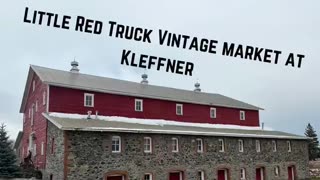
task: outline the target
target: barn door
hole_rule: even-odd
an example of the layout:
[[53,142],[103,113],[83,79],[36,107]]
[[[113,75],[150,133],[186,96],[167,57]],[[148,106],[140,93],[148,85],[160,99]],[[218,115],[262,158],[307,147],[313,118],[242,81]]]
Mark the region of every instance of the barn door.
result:
[[227,170],[223,169],[225,170],[218,170],[218,180],[228,180],[228,174]]
[[260,168],[257,168],[256,171],[256,180],[261,180],[261,173]]
[[180,172],[171,172],[169,175],[169,180],[183,180],[182,175],[182,173]]
[[119,175],[120,176],[109,176],[108,175],[107,180],[124,180],[124,177]]
[[294,166],[289,166],[288,169],[288,180],[295,180],[295,170]]
[[264,180],[264,168],[257,168],[256,171],[256,180]]

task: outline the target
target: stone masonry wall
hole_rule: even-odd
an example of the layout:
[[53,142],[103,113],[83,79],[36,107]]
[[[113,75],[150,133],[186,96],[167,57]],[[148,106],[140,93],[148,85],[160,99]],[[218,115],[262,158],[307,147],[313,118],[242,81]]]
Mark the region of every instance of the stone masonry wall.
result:
[[[56,141],[56,148],[55,155],[47,155],[47,172],[53,174],[54,179],[64,179],[63,173],[66,173],[65,177],[70,180],[86,180],[103,179],[108,172],[119,171],[127,172],[129,180],[142,180],[145,173],[153,173],[153,180],[168,180],[168,175],[170,171],[176,170],[183,171],[185,180],[197,180],[196,176],[198,171],[201,170],[205,172],[205,180],[217,180],[217,169],[226,168],[229,170],[231,180],[240,180],[240,168],[246,168],[246,180],[255,180],[255,172],[257,167],[264,167],[266,172],[266,180],[281,180],[288,179],[287,167],[291,165],[295,165],[298,179],[309,179],[307,141],[291,140],[292,152],[288,152],[286,140],[277,140],[277,152],[272,151],[271,139],[260,139],[261,147],[261,152],[257,153],[255,147],[255,139],[251,138],[241,138],[244,142],[244,152],[238,152],[238,142],[239,138],[221,137],[178,135],[148,134],[121,133],[101,132],[69,131],[61,131],[49,124],[48,139],[48,148],[50,148],[50,137],[54,134]],[[111,153],[111,140],[112,136],[120,136],[122,144],[122,153]],[[143,152],[143,141],[144,137],[152,137],[153,149],[151,154]],[[179,139],[179,152],[175,153],[171,152],[171,137],[175,137]],[[202,138],[205,146],[205,151],[202,153],[196,153],[196,138]],[[218,152],[218,138],[223,138],[225,143],[225,152]],[[274,177],[274,166],[280,166],[280,177]],[[62,153],[65,146],[66,154]],[[66,159],[65,163],[62,158]],[[66,136],[66,140],[62,139]]]
[[[50,179],[50,175],[52,175],[53,179],[54,180],[63,180],[64,178],[64,143],[65,145],[64,138],[64,131],[63,131],[59,129],[54,125],[50,122],[48,120],[47,140],[46,159],[47,157],[46,165],[46,169],[44,175],[44,179]],[[53,146],[53,154],[52,151],[52,144]]]
[[[244,141],[244,152],[238,152],[238,138],[223,138],[225,142],[225,152],[218,152],[218,141],[219,137],[197,136],[160,135],[152,134],[113,133],[99,132],[83,132],[67,131],[69,144],[67,150],[69,154],[68,159],[69,168],[68,179],[103,179],[104,175],[111,171],[127,171],[129,180],[142,180],[144,173],[152,173],[155,180],[167,180],[169,171],[172,170],[183,170],[185,175],[185,180],[196,180],[197,171],[201,170],[205,172],[206,180],[212,180],[217,179],[217,170],[220,168],[228,168],[232,180],[236,179],[240,179],[240,168],[246,168],[247,180],[255,179],[255,171],[256,167],[263,166],[266,170],[266,179],[288,179],[287,167],[290,165],[295,165],[298,179],[304,179],[308,178],[308,158],[307,145],[305,141],[292,141],[292,152],[288,152],[286,140],[277,140],[277,152],[272,151],[271,139],[260,139],[261,147],[261,152],[257,153],[255,147],[255,139],[247,138],[242,138]],[[122,153],[111,153],[111,138],[115,135],[120,136],[122,141]],[[143,152],[143,140],[146,136],[152,138],[153,146],[153,152],[149,154]],[[171,152],[171,137],[178,137],[180,146],[178,154]],[[205,153],[196,153],[196,138],[202,138],[205,146]],[[274,175],[274,166],[280,166],[280,177],[276,178]]]

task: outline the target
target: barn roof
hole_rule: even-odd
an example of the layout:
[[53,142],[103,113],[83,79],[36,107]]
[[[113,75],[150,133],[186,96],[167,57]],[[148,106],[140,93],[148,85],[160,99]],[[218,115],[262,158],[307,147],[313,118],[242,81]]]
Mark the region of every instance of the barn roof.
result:
[[262,110],[262,108],[240,101],[219,94],[200,92],[194,92],[194,91],[178,89],[139,83],[121,80],[116,79],[85,74],[79,73],[74,73],[67,71],[53,69],[32,65],[31,65],[23,99],[21,107],[19,112],[23,112],[25,106],[26,96],[27,96],[33,72],[45,83],[51,85],[63,87],[108,93],[115,94],[139,97],[165,100],[188,103],[211,105],[243,109],[256,110]]
[[80,131],[88,131],[111,132],[143,133],[158,134],[166,134],[189,135],[217,136],[226,137],[242,137],[261,138],[284,139],[300,139],[302,140],[307,139],[306,137],[283,132],[270,130],[263,130],[256,127],[236,127],[220,125],[215,126],[211,124],[189,123],[171,123],[170,121],[161,123],[149,123],[153,121],[153,120],[138,119],[122,117],[99,117],[91,119],[87,119],[85,115],[72,115],[70,116],[62,115],[59,113],[43,113],[43,116],[51,122],[61,130]]

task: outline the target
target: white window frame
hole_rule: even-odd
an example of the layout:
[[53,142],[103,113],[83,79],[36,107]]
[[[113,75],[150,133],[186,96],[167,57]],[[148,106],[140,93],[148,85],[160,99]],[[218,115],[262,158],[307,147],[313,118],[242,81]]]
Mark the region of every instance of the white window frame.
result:
[[244,143],[242,139],[240,139],[238,140],[239,152],[244,152]]
[[28,138],[29,138],[28,151],[31,150],[29,151],[33,152],[34,141],[33,140],[34,132],[31,132]]
[[201,138],[197,138],[196,141],[197,145],[196,143],[197,147],[197,152],[199,153],[203,153],[204,152],[204,148],[203,141]]
[[[121,151],[121,137],[119,136],[112,136],[111,145],[111,149],[112,153],[120,153]],[[117,144],[112,143],[115,141],[113,140],[117,140],[119,142],[118,145],[119,149],[117,150],[113,150],[113,146]]]
[[37,146],[35,142],[33,145],[33,149],[32,150],[33,156],[36,156],[37,152],[36,148]]
[[219,145],[218,146],[219,148],[219,152],[224,152],[225,150],[224,140],[222,139],[217,140],[219,141]]
[[261,152],[261,145],[260,140],[256,140],[256,152]]
[[38,112],[38,100],[36,100],[35,107],[35,112]]
[[31,118],[31,108],[29,108],[29,112],[28,117]]
[[44,142],[41,142],[41,155],[44,155]]
[[205,176],[204,171],[201,170],[200,172],[199,170],[197,175],[199,176],[200,173],[200,177],[197,177],[197,180],[205,180]]
[[245,180],[246,178],[246,172],[245,168],[241,168],[240,171],[240,180]]
[[43,103],[41,104],[46,105],[46,92],[44,90],[43,95]]
[[[142,179],[146,180],[153,180],[153,177],[151,173],[146,173],[144,174],[144,178]],[[147,175],[149,175],[149,179],[146,179],[145,175],[146,176]]]
[[292,150],[291,141],[287,141],[288,152],[291,152]]
[[176,152],[174,153],[179,152],[179,142],[178,138],[173,138],[170,140],[172,140],[171,144],[172,143],[171,145],[172,149],[172,152]]
[[35,90],[35,80],[33,80],[32,85],[32,92],[36,91]]
[[274,173],[275,177],[279,177],[280,173],[280,170],[279,166],[275,166],[277,167],[274,167]]
[[[143,112],[143,100],[141,99],[135,99],[135,111],[142,112]],[[140,103],[140,109],[138,109],[138,103]]]
[[277,152],[277,142],[274,140],[272,140],[272,150],[273,152]]
[[246,119],[245,115],[245,111],[240,111],[240,120],[245,120]]
[[[176,104],[176,115],[183,115],[183,104]],[[181,111],[179,114],[178,109],[180,107]]]
[[[88,93],[84,93],[84,106],[87,107],[94,107],[94,94]],[[86,96],[87,98],[87,96],[92,98],[91,105],[87,105]]]
[[[147,153],[152,153],[152,138],[150,137],[144,137],[144,152]],[[149,149],[146,149],[146,147],[149,147]],[[149,143],[150,144],[147,143],[148,141]]]
[[[211,107],[210,110],[210,118],[215,119],[216,117],[216,108]],[[215,113],[212,113],[213,112]]]
[[36,105],[32,104],[31,113],[31,126],[35,125],[34,124],[34,113],[35,109],[34,111],[35,107],[34,106]]

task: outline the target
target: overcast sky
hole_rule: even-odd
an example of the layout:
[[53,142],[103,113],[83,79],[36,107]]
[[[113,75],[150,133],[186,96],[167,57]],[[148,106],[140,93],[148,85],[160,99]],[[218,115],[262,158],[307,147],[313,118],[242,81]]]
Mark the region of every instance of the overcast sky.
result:
[[[129,49],[135,52],[194,62],[195,66],[193,77],[167,73],[163,71],[147,70],[150,84],[193,90],[194,84],[198,78],[203,92],[218,93],[247,102],[266,109],[260,112],[260,121],[274,129],[303,135],[306,126],[309,121],[320,133],[320,63],[319,59],[320,21],[319,0],[301,1],[288,0],[284,1],[273,0],[263,1],[248,0],[236,1],[195,1],[183,0],[175,2],[168,0],[154,2],[149,0],[141,1],[97,1],[44,1],[36,0],[30,1],[12,0],[0,2],[0,58],[1,62],[0,81],[0,121],[5,123],[12,139],[16,138],[17,132],[22,129],[22,116],[19,111],[29,66],[31,64],[64,70],[70,70],[70,63],[75,57],[80,64],[80,72],[138,82],[141,80],[142,69],[120,65],[121,53],[123,49]],[[300,69],[284,66],[281,59],[282,65],[268,64],[235,58],[161,46],[156,43],[149,44],[108,37],[106,31],[101,35],[89,34],[43,26],[23,23],[24,10],[27,5],[32,10],[41,10],[75,17],[79,15],[103,21],[107,31],[107,22],[111,20],[126,25],[137,26],[154,30],[163,29],[178,33],[218,40],[220,45],[224,41],[278,50],[282,50],[283,54],[294,53],[300,53],[306,56]],[[153,41],[157,40],[155,31]]]

